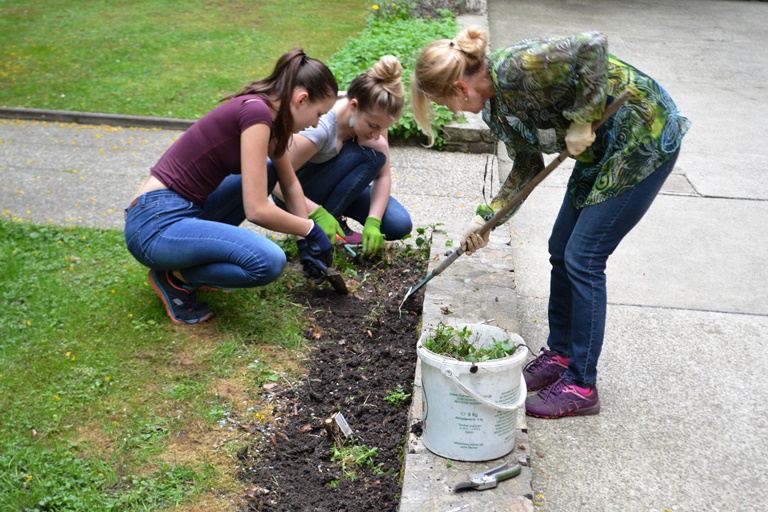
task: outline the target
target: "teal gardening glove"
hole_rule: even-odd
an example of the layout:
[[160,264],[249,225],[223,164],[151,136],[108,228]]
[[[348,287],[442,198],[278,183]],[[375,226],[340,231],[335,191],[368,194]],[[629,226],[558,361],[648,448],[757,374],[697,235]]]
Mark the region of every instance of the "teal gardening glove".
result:
[[309,218],[315,222],[325,233],[332,242],[335,242],[337,233],[343,237],[344,233],[337,219],[320,205],[316,209],[309,214]]
[[381,251],[384,247],[384,241],[385,237],[381,232],[381,220],[371,216],[366,219],[364,226],[362,240],[363,248],[363,254],[367,256],[371,256]]

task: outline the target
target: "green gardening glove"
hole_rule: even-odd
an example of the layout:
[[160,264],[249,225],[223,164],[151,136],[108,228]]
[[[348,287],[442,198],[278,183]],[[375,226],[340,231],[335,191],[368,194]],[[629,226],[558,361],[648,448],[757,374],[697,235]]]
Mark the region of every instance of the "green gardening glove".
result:
[[336,240],[336,234],[344,236],[344,232],[336,218],[320,205],[316,209],[309,214],[309,218],[315,222],[325,233],[331,242],[335,244]]
[[364,255],[368,256],[372,256],[381,251],[384,247],[384,242],[385,236],[380,232],[381,220],[370,215],[366,220],[364,226],[362,238],[362,250]]

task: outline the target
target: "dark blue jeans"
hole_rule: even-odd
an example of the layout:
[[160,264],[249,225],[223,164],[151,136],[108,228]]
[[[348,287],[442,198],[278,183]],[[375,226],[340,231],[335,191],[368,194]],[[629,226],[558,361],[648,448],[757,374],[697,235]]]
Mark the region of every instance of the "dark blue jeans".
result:
[[[307,163],[296,173],[302,185],[305,196],[323,207],[336,218],[343,215],[363,224],[368,216],[370,205],[371,183],[386,162],[386,155],[369,147],[362,146],[354,138],[344,144],[339,154],[330,160],[319,164]],[[382,220],[381,231],[388,240],[399,240],[411,233],[412,221],[406,209],[391,195]],[[275,203],[284,208],[284,203],[275,197]],[[273,166],[269,163],[270,173],[274,173]]]
[[567,191],[549,240],[550,262],[552,266],[548,314],[550,334],[547,343],[550,349],[571,359],[565,377],[578,385],[590,387],[596,383],[598,359],[602,349],[605,327],[607,303],[606,279],[605,272],[607,260],[627,233],[637,224],[647,211],[673,168],[679,153],[679,149],[670,159],[630,191],[598,204],[576,210]]
[[[241,175],[229,175],[209,197],[205,206],[189,201],[170,189],[145,193],[126,214],[125,237],[128,250],[141,263],[156,270],[179,270],[189,285],[194,287],[207,286],[226,288],[241,288],[265,285],[275,280],[282,272],[286,263],[286,256],[280,247],[266,237],[238,226],[245,220]],[[274,187],[274,181],[270,179],[270,187]]]

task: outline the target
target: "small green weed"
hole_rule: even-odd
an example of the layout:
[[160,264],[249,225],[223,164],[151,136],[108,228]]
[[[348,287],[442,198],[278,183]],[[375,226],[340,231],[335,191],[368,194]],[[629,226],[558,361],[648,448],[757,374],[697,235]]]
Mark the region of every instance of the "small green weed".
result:
[[[414,250],[410,245],[406,246],[407,255],[426,260],[430,257],[430,249],[433,233],[444,223],[435,223],[425,227],[419,227],[415,229],[417,234],[414,243],[416,248]],[[413,236],[409,234],[402,240],[408,240]],[[412,249],[413,253],[408,252]]]
[[356,478],[356,473],[359,468],[367,468],[372,470],[374,474],[382,474],[382,464],[375,464],[375,458],[378,453],[378,447],[370,448],[361,444],[357,444],[357,440],[351,439],[351,444],[338,447],[335,445],[331,447],[331,461],[338,463],[345,478],[353,480]]
[[248,365],[248,369],[255,374],[255,379],[257,387],[261,387],[265,384],[271,382],[278,382],[281,377],[269,369],[263,361],[259,360],[255,360],[254,362]]
[[394,406],[398,407],[406,403],[411,396],[411,395],[404,392],[402,385],[398,384],[395,390],[390,390],[384,398],[384,401]]

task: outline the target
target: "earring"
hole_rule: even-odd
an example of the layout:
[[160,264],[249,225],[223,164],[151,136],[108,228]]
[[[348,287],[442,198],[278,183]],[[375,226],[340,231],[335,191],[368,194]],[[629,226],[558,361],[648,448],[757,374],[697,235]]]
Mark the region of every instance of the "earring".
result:
[[354,119],[350,114],[349,122],[349,126],[351,129],[354,125]]
[[464,102],[468,102],[468,97],[464,97]]

